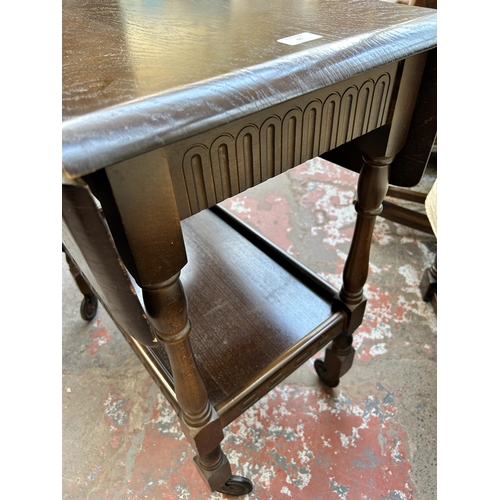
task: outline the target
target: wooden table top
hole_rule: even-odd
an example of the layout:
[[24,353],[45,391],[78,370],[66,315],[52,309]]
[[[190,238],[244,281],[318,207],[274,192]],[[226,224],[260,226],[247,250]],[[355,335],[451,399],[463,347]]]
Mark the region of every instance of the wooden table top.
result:
[[277,0],[179,0],[135,2],[131,0],[63,0],[63,164],[65,178],[72,179],[156,148],[170,144],[263,109],[436,46],[436,11],[372,0]]

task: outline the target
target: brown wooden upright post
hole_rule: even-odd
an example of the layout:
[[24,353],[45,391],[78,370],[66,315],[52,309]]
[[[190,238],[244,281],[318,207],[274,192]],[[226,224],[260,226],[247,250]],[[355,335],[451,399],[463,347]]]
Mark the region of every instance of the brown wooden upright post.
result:
[[406,59],[403,65],[398,89],[391,114],[390,123],[358,138],[357,144],[362,153],[363,162],[358,181],[356,209],[357,217],[352,241],[343,273],[343,284],[338,297],[334,298],[334,305],[347,313],[348,319],[346,329],[325,349],[325,360],[315,360],[315,369],[322,381],[332,387],[337,387],[340,379],[351,367],[354,359],[353,334],[362,321],[366,305],[366,299],[363,294],[363,287],[368,277],[371,240],[376,217],[384,210],[382,203],[389,187],[390,167],[397,153],[401,151],[406,144],[426,62],[427,54],[421,53]]
[[184,433],[197,454],[195,461],[203,479],[212,491],[224,488],[227,481],[233,478],[228,460],[220,448],[223,432],[219,416],[208,399],[208,395],[194,356],[189,337],[191,326],[188,313],[188,302],[180,279],[182,267],[188,262],[182,234],[179,216],[166,158],[161,149],[148,154],[149,158],[133,159],[107,168],[105,174],[101,171],[98,178],[88,178],[89,183],[100,200],[109,225],[123,259],[137,283],[142,289],[145,311],[150,324],[154,327],[157,339],[165,344],[172,371],[176,395],[181,411],[179,416]]
[[346,330],[340,335],[335,338],[325,351],[325,360],[315,360],[315,368],[321,379],[329,386],[335,387],[339,384],[340,378],[351,368],[354,358],[355,351],[352,345],[354,332],[362,320],[366,304],[366,300],[363,294],[363,287],[368,276],[371,240],[376,217],[383,209],[382,202],[387,192],[389,175],[389,166],[393,158],[387,157],[370,158],[364,155],[364,164],[361,170],[358,182],[358,193],[355,207],[357,214],[357,218],[353,237],[343,273],[343,285],[340,291],[339,298],[342,306],[348,310],[349,320]]

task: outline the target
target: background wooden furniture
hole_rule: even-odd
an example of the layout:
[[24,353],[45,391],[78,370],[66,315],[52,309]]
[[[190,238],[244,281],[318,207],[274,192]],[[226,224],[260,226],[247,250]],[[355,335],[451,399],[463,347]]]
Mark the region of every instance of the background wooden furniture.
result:
[[[220,445],[225,427],[329,341],[324,361],[316,362],[317,373],[326,384],[334,387],[353,362],[352,334],[362,321],[366,300],[362,293],[368,270],[371,231],[389,184],[410,185],[423,174],[435,123],[433,100],[437,16],[431,11],[370,1],[297,2],[185,2],[178,0],[155,6],[110,0],[81,4],[63,3],[63,245],[75,265],[178,413],[184,433],[197,453],[195,462],[209,489],[237,495],[251,491],[249,480],[233,474]],[[340,149],[345,144],[361,155],[361,164],[345,164],[360,169],[356,226],[340,292],[215,205],[223,200],[318,155]]]
[[[391,220],[425,232],[429,234],[434,234],[432,227],[427,216],[417,211],[406,209],[400,206],[385,200],[383,203],[384,209],[381,214],[381,216]],[[388,190],[387,196],[416,203],[425,204],[427,194],[408,189],[401,188],[390,186]],[[397,3],[414,6],[434,8],[437,9],[437,1],[427,0],[393,0]],[[436,156],[437,150],[436,143],[433,147],[432,153]]]
[[[385,199],[383,205],[383,210],[380,216],[388,219],[408,226],[430,234],[433,234],[431,225],[426,214],[397,205]],[[389,187],[387,194],[388,197],[393,197],[402,200],[406,200],[424,205],[428,194],[404,189],[400,189],[393,187]]]
[[[393,203],[384,199],[381,216],[395,222],[400,223],[430,234],[434,234],[432,227],[427,215],[415,210],[407,209],[399,205]],[[409,189],[392,186],[390,185],[386,196],[402,200],[406,200],[424,205],[427,194]],[[413,6],[425,7],[437,9],[437,1],[433,0],[382,0],[385,1],[394,1],[395,3]],[[430,154],[436,155],[437,151],[437,145],[435,142]]]

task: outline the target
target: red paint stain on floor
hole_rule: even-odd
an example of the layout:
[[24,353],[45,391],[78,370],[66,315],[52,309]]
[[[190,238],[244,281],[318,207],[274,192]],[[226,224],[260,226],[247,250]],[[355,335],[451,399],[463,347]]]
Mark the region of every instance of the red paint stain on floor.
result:
[[368,361],[386,353],[388,348],[392,341],[391,323],[392,313],[392,295],[381,289],[373,283],[367,282],[364,288],[364,294],[367,298],[367,304],[363,322],[353,335],[353,347],[357,350],[356,357],[357,360]]
[[103,403],[103,415],[104,419],[109,425],[111,438],[107,443],[111,448],[116,449],[121,442],[126,431],[126,426],[129,420],[129,405],[127,401],[119,396],[117,392],[111,389]]
[[[395,394],[379,385],[362,400],[353,400],[343,395],[335,399],[325,390],[307,389],[280,385],[225,429],[225,438],[222,444],[235,473],[249,477],[254,483],[254,490],[246,499],[292,499],[315,498],[321,499],[412,500],[413,496],[409,478],[410,467],[404,448],[406,437],[403,429],[394,419],[397,411],[394,399]],[[194,453],[184,437],[176,414],[160,394],[150,419],[145,427],[140,449],[134,457],[134,467],[124,486],[129,500],[150,499],[214,499],[231,498],[217,493],[210,493],[199,476],[192,460]]]
[[210,494],[198,473],[192,459],[194,454],[183,433],[177,416],[171,407],[159,393],[148,423],[144,426],[140,449],[133,458],[134,466],[126,483],[127,499],[134,500],[142,500],[146,498],[175,500],[180,499],[207,498]]
[[[227,439],[237,447],[232,453],[239,459],[244,473],[255,481],[255,498],[271,497],[276,498],[365,498],[381,498],[393,491],[404,491],[407,500],[412,498],[408,483],[409,468],[402,445],[405,441],[404,432],[392,419],[396,413],[392,394],[382,388],[362,401],[353,401],[343,396],[337,399],[332,399],[327,391],[284,386],[274,390],[259,404],[250,410],[231,426],[234,436]],[[244,462],[245,447],[249,442],[257,450],[252,460]]]
[[292,178],[305,179],[309,178],[325,182],[336,183],[352,186],[354,188],[356,187],[359,174],[355,172],[342,168],[340,168],[334,164],[319,157],[316,157],[296,167],[288,172],[287,175],[290,175]]
[[110,342],[112,338],[112,336],[105,327],[100,327],[101,323],[101,319],[98,319],[95,324],[96,330],[90,333],[91,342],[86,346],[88,351],[91,356],[94,356],[99,350],[102,346]]

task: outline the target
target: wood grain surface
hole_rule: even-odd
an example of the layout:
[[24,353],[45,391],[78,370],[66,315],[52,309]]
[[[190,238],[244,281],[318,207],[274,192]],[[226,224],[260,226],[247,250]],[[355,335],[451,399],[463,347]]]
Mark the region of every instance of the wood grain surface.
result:
[[[345,320],[342,314],[332,312],[331,296],[310,280],[284,268],[238,233],[211,211],[204,211],[182,222],[189,262],[182,272],[181,276],[189,303],[189,315],[192,325],[190,337],[196,359],[211,402],[218,410],[225,425],[239,413],[241,404],[260,386],[267,392],[283,378],[320,349],[313,349],[315,341],[321,339],[323,345],[341,331]],[[164,371],[169,372],[168,359],[161,349],[153,353],[161,362]],[[234,397],[246,387],[249,389],[233,401]],[[330,326],[322,329],[317,326],[330,321]],[[298,358],[298,364],[292,364]]]
[[[191,2],[176,0],[151,4],[112,0],[90,0],[83,2],[63,0],[63,163],[68,179],[80,176],[163,145],[169,144],[263,109],[342,81],[359,74],[436,46],[436,14],[434,10],[387,3],[376,0],[322,0],[317,2],[289,1],[252,1],[198,0]],[[322,37],[296,45],[285,45],[277,40],[309,31]]]

